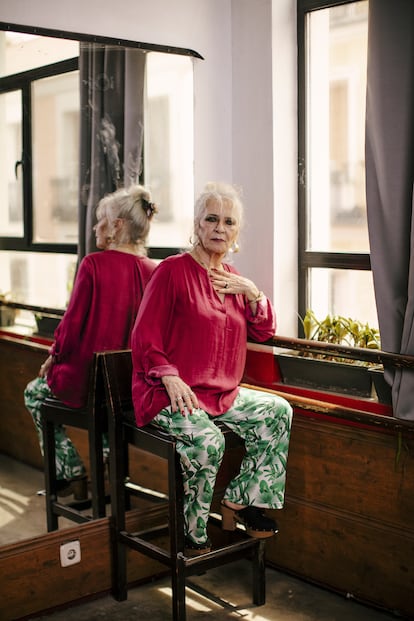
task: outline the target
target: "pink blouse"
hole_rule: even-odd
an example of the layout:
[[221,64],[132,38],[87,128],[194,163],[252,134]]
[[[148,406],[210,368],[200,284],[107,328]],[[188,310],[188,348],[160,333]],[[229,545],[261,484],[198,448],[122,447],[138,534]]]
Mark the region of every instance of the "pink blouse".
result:
[[[227,294],[223,303],[212,287],[207,271],[195,261],[188,252],[165,259],[157,268],[145,292],[132,334],[133,377],[132,386],[136,421],[138,426],[143,426],[169,404],[169,398],[160,378],[165,375],[178,375],[191,386],[198,398],[200,407],[215,417],[227,411],[235,400],[245,367],[247,336],[259,342],[267,340],[275,333],[276,319],[271,303],[265,298],[257,304],[256,315],[252,314],[249,303],[243,295]],[[224,270],[237,273],[236,268],[224,263]]]
[[71,407],[81,407],[86,404],[90,366],[95,352],[130,348],[132,330],[145,287],[157,264],[148,258],[112,250],[88,254],[80,264],[68,307],[55,332],[55,340],[49,352],[54,356],[54,362],[46,380],[54,395]]

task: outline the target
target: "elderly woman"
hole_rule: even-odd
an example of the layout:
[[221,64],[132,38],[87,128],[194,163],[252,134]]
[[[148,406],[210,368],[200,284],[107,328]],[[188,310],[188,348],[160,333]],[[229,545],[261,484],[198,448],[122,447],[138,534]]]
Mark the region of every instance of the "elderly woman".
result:
[[196,203],[193,246],[190,251],[164,260],[157,268],[145,292],[132,335],[133,377],[133,398],[137,425],[142,426],[151,421],[176,438],[184,480],[185,500],[186,555],[196,555],[208,552],[212,546],[207,533],[207,525],[216,477],[224,452],[224,438],[215,421],[220,421],[245,440],[246,452],[239,473],[228,485],[222,501],[223,529],[233,530],[237,522],[244,524],[251,537],[270,537],[278,530],[276,524],[263,510],[283,508],[287,457],[292,413],[290,405],[283,399],[272,394],[239,386],[244,370],[248,336],[257,341],[265,341],[274,334],[276,325],[274,311],[270,302],[252,281],[242,276],[224,258],[236,247],[242,220],[242,205],[236,188],[225,184],[208,184]]
[[[40,408],[45,398],[53,395],[71,407],[80,408],[86,404],[90,369],[94,352],[129,348],[132,330],[145,287],[156,266],[146,255],[145,245],[153,215],[157,210],[151,199],[150,192],[141,185],[134,185],[126,189],[121,189],[101,199],[96,211],[97,223],[94,228],[97,248],[105,251],[88,254],[81,262],[76,276],[72,293],[67,309],[55,332],[55,340],[49,351],[49,356],[40,368],[39,377],[29,383],[24,391],[25,404],[33,418],[39,438],[41,451],[43,452],[42,431]],[[55,441],[57,477],[59,481],[59,495],[75,494],[75,498],[81,499],[87,496],[87,483],[84,466],[77,450],[67,435],[63,426],[56,427]]]

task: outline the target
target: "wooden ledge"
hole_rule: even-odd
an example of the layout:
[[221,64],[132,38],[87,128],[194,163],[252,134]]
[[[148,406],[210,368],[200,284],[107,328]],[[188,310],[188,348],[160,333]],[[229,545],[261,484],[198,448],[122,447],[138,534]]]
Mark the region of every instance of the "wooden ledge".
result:
[[384,415],[371,413],[366,411],[316,399],[258,386],[242,383],[241,386],[255,390],[259,390],[277,395],[284,398],[290,403],[292,407],[323,415],[346,420],[355,423],[372,426],[377,428],[388,429],[395,431],[403,431],[414,432],[414,421],[406,420]]

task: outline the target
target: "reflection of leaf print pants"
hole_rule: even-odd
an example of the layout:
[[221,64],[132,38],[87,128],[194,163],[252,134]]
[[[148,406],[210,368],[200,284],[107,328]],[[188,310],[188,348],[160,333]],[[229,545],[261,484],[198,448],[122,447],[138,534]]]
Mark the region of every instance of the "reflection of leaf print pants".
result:
[[[67,435],[63,425],[55,425],[55,437],[56,465],[57,479],[70,479],[83,476],[86,471],[81,458],[75,446]],[[33,419],[39,439],[40,447],[43,456],[43,438],[41,418],[41,405],[46,398],[53,396],[45,378],[38,377],[29,383],[24,392],[24,396],[25,404]]]
[[[288,402],[282,398],[267,392],[240,387],[239,393],[231,409],[216,418],[245,440],[246,453],[241,464],[239,473],[229,484],[223,497],[233,503],[244,505],[253,505],[264,508],[278,509],[283,507],[284,499],[287,460],[292,414],[292,409]],[[225,440],[221,431],[214,423],[215,417],[211,417],[201,409],[193,411],[192,415],[182,416],[180,412],[171,413],[171,406],[161,411],[152,421],[177,439],[177,450],[180,456],[184,485],[184,508],[186,535],[196,543],[205,543],[207,536],[207,523],[217,474],[223,457]]]

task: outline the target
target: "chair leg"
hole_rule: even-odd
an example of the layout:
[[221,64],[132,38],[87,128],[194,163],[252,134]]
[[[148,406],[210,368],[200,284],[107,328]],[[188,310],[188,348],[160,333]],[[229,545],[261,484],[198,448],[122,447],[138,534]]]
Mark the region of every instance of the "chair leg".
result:
[[110,519],[111,528],[111,593],[114,599],[118,601],[122,601],[126,600],[128,595],[127,582],[127,547],[119,541],[119,534],[112,518]]
[[175,567],[172,568],[172,613],[173,621],[186,621],[186,610],[185,589],[186,585],[185,576],[185,566],[183,558],[179,555],[176,559]]
[[92,514],[94,519],[98,518],[105,517],[106,513],[105,482],[105,467],[103,461],[103,443],[101,426],[97,424],[92,424],[88,431],[89,438],[90,456],[91,491],[92,499]]
[[46,506],[47,528],[48,532],[54,531],[58,529],[58,517],[53,510],[53,503],[57,497],[56,468],[55,435],[55,430],[54,423],[44,415],[42,420],[43,430],[44,463],[45,485],[45,490],[46,494],[45,498]]
[[122,437],[122,432],[113,420],[110,420],[108,424],[109,428],[110,446],[110,466],[109,470],[110,476],[111,502],[111,533],[112,539],[111,552],[112,556],[111,563],[112,580],[111,591],[113,596],[118,602],[127,599],[127,554],[126,545],[120,542],[120,533],[125,530],[125,522],[126,502],[129,502],[129,498],[125,488],[125,464],[124,451],[129,449]]
[[265,540],[260,540],[257,546],[254,547],[252,561],[252,571],[253,603],[259,606],[264,605],[266,600],[266,586],[265,563]]
[[170,553],[174,562],[171,568],[172,600],[172,605],[173,621],[186,621],[186,607],[185,598],[186,578],[184,556],[184,531],[183,527],[184,503],[184,492],[180,461],[179,455],[176,451],[175,446],[172,445],[169,450],[168,461],[169,516],[169,525]]

